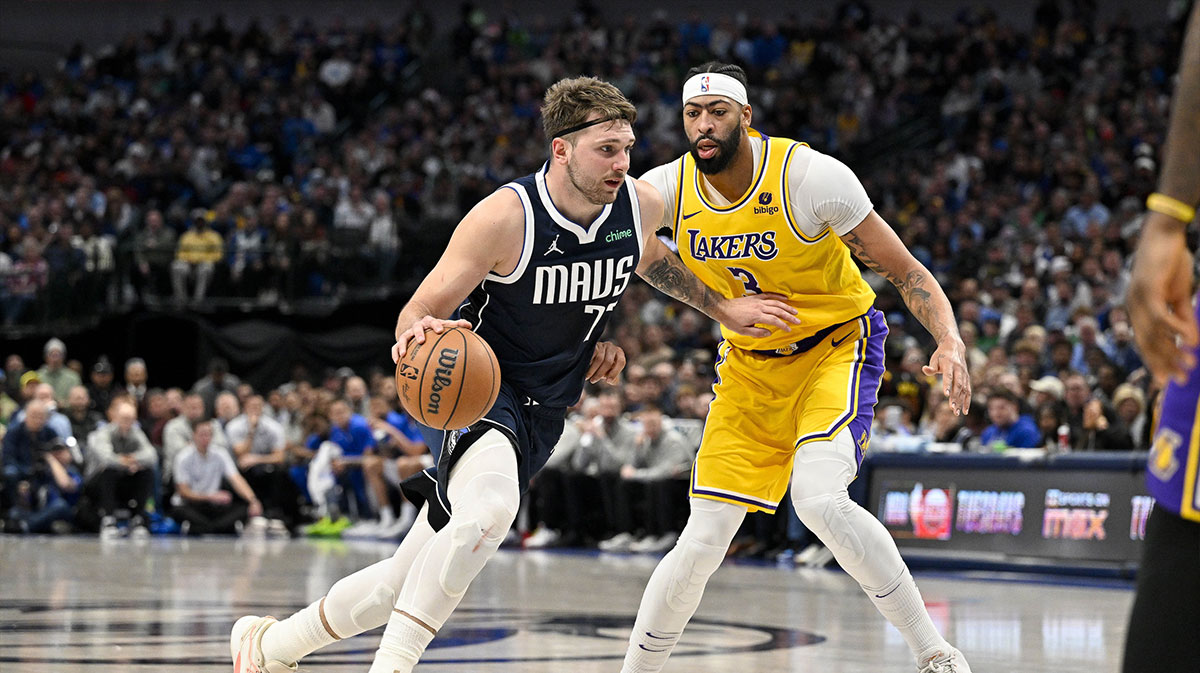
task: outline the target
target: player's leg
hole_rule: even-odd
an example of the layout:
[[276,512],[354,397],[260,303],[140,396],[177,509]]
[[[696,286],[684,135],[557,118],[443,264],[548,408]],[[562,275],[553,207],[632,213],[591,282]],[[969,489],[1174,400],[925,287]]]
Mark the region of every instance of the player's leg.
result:
[[303,656],[334,642],[380,626],[387,622],[402,583],[418,554],[434,535],[423,512],[393,556],[365,568],[340,580],[332,586],[327,595],[277,624],[271,618],[244,617],[234,626],[231,642],[235,663],[241,652],[243,668],[235,665],[235,673],[242,673],[253,662],[265,671],[288,670]]
[[516,454],[511,439],[495,429],[486,431],[452,469],[448,482],[448,494],[452,512],[449,522],[437,532],[416,558],[401,589],[371,669],[371,673],[408,673],[415,665],[434,636],[460,602],[468,587],[503,541],[517,513],[520,499]]
[[1200,639],[1196,638],[1196,626],[1200,621],[1200,523],[1188,521],[1158,506],[1152,512],[1148,520],[1142,561],[1138,571],[1137,589],[1126,640],[1123,673],[1173,673],[1194,672],[1200,659]]
[[832,440],[814,441],[804,444],[797,450],[791,482],[792,502],[798,517],[830,550],[841,567],[857,581],[881,614],[899,630],[922,666],[928,662],[957,657],[956,668],[936,669],[956,673],[969,673],[966,663],[937,631],[930,618],[917,588],[891,536],[881,522],[849,497],[847,487],[858,471],[857,450],[851,425],[836,434]]
[[691,515],[675,546],[660,562],[649,580],[641,602],[621,673],[653,673],[661,670],[688,622],[698,607],[707,581],[721,563],[730,543],[747,513],[746,508],[733,504],[694,497],[691,501]]

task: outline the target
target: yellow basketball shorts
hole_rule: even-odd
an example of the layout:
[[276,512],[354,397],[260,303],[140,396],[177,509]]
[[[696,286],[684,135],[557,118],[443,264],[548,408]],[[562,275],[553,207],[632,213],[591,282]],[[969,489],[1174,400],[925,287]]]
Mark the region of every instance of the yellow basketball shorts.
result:
[[788,488],[795,453],[803,444],[830,439],[848,427],[857,445],[856,457],[859,464],[869,443],[873,413],[884,368],[884,342],[888,331],[883,314],[872,307],[865,315],[841,325],[801,351],[783,356],[741,349],[722,343],[716,367],[715,398],[711,404],[698,454],[693,466],[690,491],[691,496],[740,504],[752,511],[774,512]]

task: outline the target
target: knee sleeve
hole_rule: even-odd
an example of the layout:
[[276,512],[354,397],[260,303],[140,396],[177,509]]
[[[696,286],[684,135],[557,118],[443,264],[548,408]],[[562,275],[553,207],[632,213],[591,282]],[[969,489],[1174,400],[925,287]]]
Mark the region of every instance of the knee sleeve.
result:
[[837,555],[840,563],[859,564],[865,558],[866,549],[851,519],[858,507],[849,497],[846,487],[857,471],[854,442],[848,431],[844,429],[829,441],[813,442],[800,448],[795,458],[791,487],[791,497],[798,518]]
[[442,589],[451,597],[461,596],[504,539],[519,509],[520,495],[516,472],[515,454],[510,441],[498,431],[491,430],[472,446],[471,452],[456,466],[450,482],[450,492],[453,514],[447,526],[450,544],[439,578]]
[[740,526],[746,514],[745,508],[727,503],[701,499],[693,499],[691,516],[673,552],[676,557],[672,569],[666,596],[668,606],[675,611],[694,611],[708,579],[716,570],[724,559],[730,542]]
[[351,607],[350,618],[360,632],[375,628],[379,625],[387,622],[391,614],[396,601],[396,592],[394,587],[381,583],[376,585],[370,592],[357,603]]

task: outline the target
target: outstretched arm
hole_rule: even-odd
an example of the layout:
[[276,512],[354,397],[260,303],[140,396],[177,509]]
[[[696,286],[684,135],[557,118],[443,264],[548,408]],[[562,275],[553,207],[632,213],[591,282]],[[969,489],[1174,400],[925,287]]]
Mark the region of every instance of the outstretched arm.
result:
[[935,339],[938,346],[924,370],[927,375],[942,374],[943,390],[955,412],[964,414],[969,411],[971,396],[971,385],[965,361],[965,347],[960,336],[949,300],[932,274],[911,254],[888,224],[876,212],[872,211],[861,223],[841,237],[857,258],[896,287],[911,312]]

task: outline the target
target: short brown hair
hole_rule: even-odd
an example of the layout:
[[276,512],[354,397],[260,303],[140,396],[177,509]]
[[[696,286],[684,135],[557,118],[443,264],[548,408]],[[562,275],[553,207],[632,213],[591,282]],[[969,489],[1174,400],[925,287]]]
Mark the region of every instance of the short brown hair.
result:
[[632,127],[637,117],[636,109],[616,86],[594,77],[584,76],[560,80],[547,89],[541,111],[545,136],[548,142],[566,130],[584,123],[595,113],[599,113],[603,120],[626,120]]

